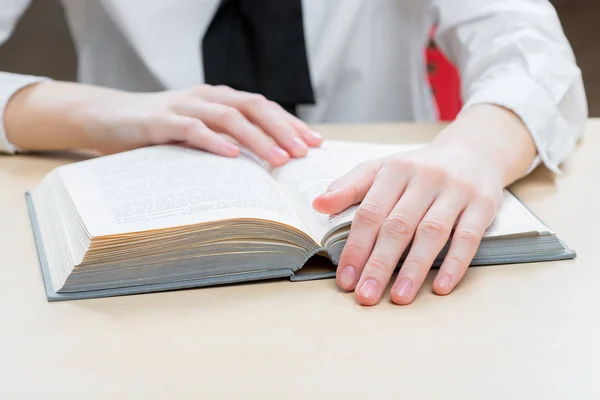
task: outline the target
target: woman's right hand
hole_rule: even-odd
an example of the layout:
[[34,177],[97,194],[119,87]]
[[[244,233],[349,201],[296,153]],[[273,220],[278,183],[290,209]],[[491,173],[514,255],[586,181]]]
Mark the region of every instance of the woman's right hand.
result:
[[274,166],[283,165],[290,157],[301,157],[307,154],[308,148],[319,146],[323,139],[302,121],[287,112],[283,108],[260,95],[238,91],[227,87],[203,85],[189,89],[149,93],[133,93],[79,84],[59,82],[44,82],[27,87],[13,96],[6,107],[4,121],[9,141],[23,150],[46,150],[84,148],[93,148],[105,154],[119,152],[155,144],[181,143],[224,156],[235,157],[240,151],[238,144],[246,147]]

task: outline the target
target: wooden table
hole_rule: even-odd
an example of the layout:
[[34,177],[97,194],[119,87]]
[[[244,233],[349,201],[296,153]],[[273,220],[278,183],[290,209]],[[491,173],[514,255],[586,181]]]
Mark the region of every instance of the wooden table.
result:
[[[472,268],[452,296],[438,297],[431,293],[432,274],[412,306],[393,306],[386,297],[378,307],[360,308],[352,295],[339,292],[333,280],[299,283],[283,281],[74,302],[48,303],[45,297],[23,195],[54,167],[78,159],[74,156],[0,156],[0,398],[86,399],[131,398],[362,398],[444,398],[467,399],[545,398],[600,399],[600,277],[598,228],[600,221],[600,121],[590,121],[586,137],[576,154],[563,165],[565,175],[556,179],[542,167],[512,189],[580,255],[576,261]],[[330,126],[318,127],[327,137],[385,141],[428,141],[442,127],[417,125],[378,126]]]

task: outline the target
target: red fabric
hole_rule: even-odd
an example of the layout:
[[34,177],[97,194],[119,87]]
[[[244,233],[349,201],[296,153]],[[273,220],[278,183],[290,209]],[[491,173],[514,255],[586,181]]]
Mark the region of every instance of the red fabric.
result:
[[433,92],[438,112],[438,118],[442,121],[449,121],[454,120],[460,110],[462,103],[460,93],[460,84],[459,73],[455,67],[435,45],[434,41],[431,41],[426,51],[426,56],[428,71],[428,79]]

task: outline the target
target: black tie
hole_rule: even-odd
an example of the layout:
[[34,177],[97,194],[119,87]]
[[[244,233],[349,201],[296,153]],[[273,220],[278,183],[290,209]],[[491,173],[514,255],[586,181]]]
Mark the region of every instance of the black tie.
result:
[[297,104],[314,104],[314,96],[311,83],[305,44],[301,0],[222,0],[220,5],[205,35],[202,45],[205,82],[212,85],[226,85],[238,90],[262,94],[267,98],[278,103],[291,113],[295,113]]

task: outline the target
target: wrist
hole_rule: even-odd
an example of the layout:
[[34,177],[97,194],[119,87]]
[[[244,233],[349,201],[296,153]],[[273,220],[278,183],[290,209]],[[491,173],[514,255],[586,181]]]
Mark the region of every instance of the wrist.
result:
[[63,150],[89,148],[89,141],[86,135],[82,134],[81,122],[76,116],[78,109],[77,105],[84,96],[79,96],[69,87],[77,85],[53,81],[49,81],[28,86],[15,93],[8,102],[5,110],[4,121],[7,137],[11,143],[20,148],[33,151],[42,150]]
[[453,143],[462,146],[479,155],[478,159],[482,158],[488,161],[497,171],[502,180],[503,185],[507,186],[525,175],[534,161],[537,153],[535,144],[527,128],[516,114],[505,108],[489,104],[473,105],[462,112],[456,120],[451,124],[436,138],[435,143]]
[[97,99],[118,91],[75,83],[48,81],[28,86],[15,93],[7,103],[4,116],[4,123],[8,140],[14,145],[22,149],[33,151],[56,150],[87,149],[93,148],[97,140],[97,136],[102,134],[102,126],[95,117],[99,113],[94,110]]

